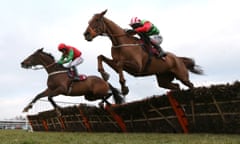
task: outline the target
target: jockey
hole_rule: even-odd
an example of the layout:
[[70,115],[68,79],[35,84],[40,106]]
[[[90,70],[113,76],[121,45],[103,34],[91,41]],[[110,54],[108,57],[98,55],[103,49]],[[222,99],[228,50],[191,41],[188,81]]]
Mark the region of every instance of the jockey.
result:
[[157,49],[159,53],[158,57],[160,57],[161,58],[166,56],[166,54],[162,49],[160,46],[160,43],[161,45],[163,38],[162,40],[162,36],[158,33],[160,33],[158,28],[155,26],[149,21],[145,20],[141,20],[137,17],[133,17],[130,22],[130,26],[133,28],[136,33],[143,33],[147,35],[150,39],[151,44]]
[[58,50],[63,53],[62,54],[61,59],[56,63],[60,64],[64,64],[69,62],[68,66],[66,67],[69,68],[74,71],[74,78],[75,80],[79,80],[78,74],[76,66],[82,63],[83,62],[83,58],[80,56],[82,55],[81,50],[80,52],[77,48],[64,44],[65,43],[60,43],[58,46]]

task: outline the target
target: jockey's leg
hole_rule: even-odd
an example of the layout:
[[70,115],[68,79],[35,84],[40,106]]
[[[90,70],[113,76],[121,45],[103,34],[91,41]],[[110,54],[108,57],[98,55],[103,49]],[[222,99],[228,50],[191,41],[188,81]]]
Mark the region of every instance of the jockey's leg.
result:
[[75,59],[69,64],[70,69],[74,72],[74,80],[79,80],[78,71],[76,66],[77,66],[83,62],[83,58],[81,57],[79,57]]
[[160,47],[162,46],[156,45],[156,47],[159,52],[159,53],[158,57],[162,58],[160,57],[165,57],[166,55],[166,54],[162,48]]
[[78,77],[78,71],[75,65],[74,67],[73,65],[72,69],[74,73],[74,78],[77,77]]
[[156,48],[157,49],[159,53],[158,57],[161,58],[166,56],[166,54],[163,49],[162,49],[160,45],[162,43],[162,39],[163,40],[161,35],[154,35],[150,36],[150,38],[151,42],[155,49]]

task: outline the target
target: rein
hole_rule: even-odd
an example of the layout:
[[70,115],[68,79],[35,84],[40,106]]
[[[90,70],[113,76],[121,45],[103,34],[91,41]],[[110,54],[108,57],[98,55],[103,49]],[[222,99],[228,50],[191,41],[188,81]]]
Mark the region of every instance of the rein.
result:
[[40,70],[46,68],[46,69],[50,67],[56,63],[54,62],[46,66],[37,67],[33,67],[30,69],[35,70]]
[[117,48],[131,46],[141,46],[141,44],[120,44],[122,45],[112,46],[112,48]]
[[[46,69],[54,65],[56,63],[54,62],[46,66],[39,67],[35,67],[31,68],[34,70],[38,70],[46,68],[44,69]],[[51,76],[56,74],[65,73],[68,71],[66,70],[62,70],[60,71],[55,71],[48,74],[48,76]]]
[[[89,25],[89,29],[92,34],[93,32],[93,35],[97,35],[98,34],[103,36],[118,37],[126,36],[127,35],[126,33],[118,34],[107,33],[107,28],[106,24],[103,19],[101,21],[103,26],[103,30],[104,32],[100,34],[101,33],[99,33]],[[131,46],[141,46],[141,44],[121,44],[119,45],[113,45],[112,48],[117,48]]]
[[61,71],[56,71],[48,74],[48,76],[50,76],[62,73],[66,73],[67,71],[68,70],[63,70]]

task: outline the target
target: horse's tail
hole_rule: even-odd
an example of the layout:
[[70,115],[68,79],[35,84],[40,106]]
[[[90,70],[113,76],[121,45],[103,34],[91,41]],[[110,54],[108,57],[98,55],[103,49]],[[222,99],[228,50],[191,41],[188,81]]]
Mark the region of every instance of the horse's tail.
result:
[[188,70],[193,73],[201,75],[203,74],[203,71],[199,65],[196,65],[194,60],[190,58],[184,57],[179,57],[183,62]]
[[116,88],[114,87],[109,83],[108,83],[110,88],[112,92],[113,98],[116,104],[120,104],[124,103],[124,99],[121,95],[120,91]]

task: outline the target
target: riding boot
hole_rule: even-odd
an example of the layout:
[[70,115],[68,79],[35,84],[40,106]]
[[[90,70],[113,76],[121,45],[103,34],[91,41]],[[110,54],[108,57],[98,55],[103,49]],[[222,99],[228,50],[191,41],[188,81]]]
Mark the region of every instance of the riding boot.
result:
[[74,76],[74,80],[80,80],[80,77],[79,79],[77,68],[74,66],[73,65],[72,69],[74,73],[74,74],[73,78]]
[[166,55],[166,54],[162,48],[158,45],[156,47],[159,53],[158,57],[161,58],[165,57]]

